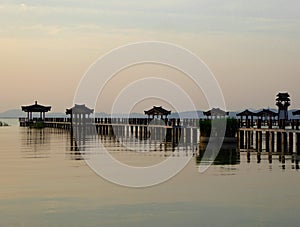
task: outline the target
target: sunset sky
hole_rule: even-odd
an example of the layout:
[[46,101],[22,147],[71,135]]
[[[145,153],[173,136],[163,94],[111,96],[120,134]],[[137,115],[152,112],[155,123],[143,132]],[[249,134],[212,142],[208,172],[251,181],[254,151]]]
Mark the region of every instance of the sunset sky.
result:
[[[141,0],[111,1],[91,0],[56,0],[50,1],[34,0],[30,1],[2,0],[0,4],[0,73],[1,77],[0,102],[0,112],[33,103],[36,99],[43,104],[52,105],[52,111],[61,112],[72,105],[75,92],[82,77],[92,63],[110,50],[129,43],[153,40],[173,43],[188,49],[198,55],[209,67],[218,81],[223,92],[228,110],[238,110],[249,108],[275,107],[275,95],[282,90],[290,93],[292,101],[292,108],[300,108],[300,1],[296,0],[183,0],[155,0],[149,1]],[[207,109],[206,103],[197,91],[189,90],[198,109]],[[97,106],[97,111],[109,112],[109,104],[115,95],[107,90],[107,98],[101,106]],[[188,85],[186,81],[177,78],[175,83]],[[110,87],[120,89],[120,83]],[[126,75],[121,83],[126,84]],[[135,73],[140,70],[128,70]]]

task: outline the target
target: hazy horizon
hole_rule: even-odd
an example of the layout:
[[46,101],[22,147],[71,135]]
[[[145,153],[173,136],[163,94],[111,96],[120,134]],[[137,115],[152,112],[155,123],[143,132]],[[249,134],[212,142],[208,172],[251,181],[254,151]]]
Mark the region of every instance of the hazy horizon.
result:
[[[43,105],[52,105],[52,112],[63,112],[72,106],[75,92],[81,79],[91,64],[97,59],[109,51],[122,45],[147,40],[155,40],[173,43],[188,49],[198,55],[208,66],[214,74],[223,92],[226,105],[228,110],[275,108],[275,100],[277,92],[289,92],[291,99],[290,109],[300,109],[300,91],[298,87],[300,80],[300,67],[298,61],[300,57],[300,16],[299,12],[300,2],[295,0],[285,1],[281,0],[275,1],[268,0],[260,1],[232,0],[224,2],[220,0],[156,1],[103,1],[56,1],[46,2],[39,0],[19,1],[15,0],[9,1],[4,0],[0,5],[0,28],[1,68],[0,112],[18,108],[22,105],[31,105],[36,100]],[[197,109],[209,109],[201,91],[172,69],[144,65],[120,72],[119,81],[112,81],[106,90],[106,100],[100,100],[96,112],[110,112],[111,103],[118,90],[138,77],[153,75],[167,78],[184,87],[192,98]],[[166,103],[149,100],[137,105],[133,111],[143,111],[144,108],[162,104],[169,108]]]

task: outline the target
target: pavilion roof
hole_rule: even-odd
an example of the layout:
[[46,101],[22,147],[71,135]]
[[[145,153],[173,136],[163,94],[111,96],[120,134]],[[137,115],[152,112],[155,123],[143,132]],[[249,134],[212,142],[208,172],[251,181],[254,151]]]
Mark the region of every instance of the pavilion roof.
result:
[[257,113],[256,112],[256,116],[262,117],[266,117],[266,116],[270,117],[268,116],[275,117],[277,116],[277,113],[272,111],[269,109],[264,109],[262,110]]
[[22,110],[22,111],[27,112],[47,112],[51,110],[51,106],[45,106],[37,104],[37,101],[35,101],[35,104],[27,106],[21,106]]
[[247,108],[245,111],[244,109],[244,111],[237,114],[235,115],[240,116],[256,116],[256,113],[253,112],[248,110]]
[[67,109],[66,108],[66,113],[67,115],[72,114],[90,114],[94,112],[94,110],[89,108],[84,105],[86,104],[78,105],[80,104],[75,104],[75,106],[71,108]]
[[147,115],[166,115],[166,116],[170,114],[172,114],[170,113],[172,112],[165,109],[161,107],[163,106],[152,106],[154,107],[148,110],[146,110],[143,112]]
[[207,111],[203,111],[203,114],[206,116],[224,116],[229,115],[229,112],[227,112],[223,110],[222,110],[219,108],[212,108],[211,110]]

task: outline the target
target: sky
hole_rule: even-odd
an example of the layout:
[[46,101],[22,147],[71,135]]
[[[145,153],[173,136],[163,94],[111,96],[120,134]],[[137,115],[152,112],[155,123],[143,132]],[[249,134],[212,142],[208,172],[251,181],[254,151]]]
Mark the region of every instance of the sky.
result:
[[[208,66],[215,76],[224,95],[227,110],[241,110],[247,108],[275,108],[275,97],[278,92],[290,92],[292,103],[291,108],[300,109],[300,63],[300,2],[296,0],[181,0],[154,0],[150,1],[140,0],[112,0],[108,1],[94,0],[56,0],[50,1],[34,0],[28,1],[0,0],[0,112],[30,104],[37,100],[44,105],[51,105],[54,112],[62,112],[73,105],[73,99],[78,85],[90,66],[100,57],[119,46],[142,41],[161,41],[173,43],[189,50],[201,58]],[[130,73],[144,72],[145,77],[150,67],[146,65],[144,69],[139,68],[120,73],[121,81],[110,84],[106,90],[106,100],[100,100],[96,109],[100,112],[109,112],[117,90],[129,83]],[[156,69],[157,76],[168,75],[169,80],[174,75],[174,81],[185,88],[195,103],[197,109],[208,109],[207,103],[202,93],[186,81],[186,77],[175,76],[176,72],[169,69]],[[152,106],[148,99],[147,105],[137,105],[136,111],[140,111],[148,105]],[[154,101],[153,105],[162,103]]]

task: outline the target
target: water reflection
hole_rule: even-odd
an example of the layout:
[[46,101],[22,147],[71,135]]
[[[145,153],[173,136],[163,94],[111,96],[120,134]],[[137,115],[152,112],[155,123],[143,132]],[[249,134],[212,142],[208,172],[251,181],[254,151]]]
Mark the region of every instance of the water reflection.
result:
[[45,130],[47,129],[24,128],[22,128],[21,131],[21,136],[22,134],[21,141],[22,151],[25,158],[45,158],[49,157],[50,145],[51,144],[49,132],[48,134]]
[[277,152],[271,153],[273,152],[257,152],[251,151],[253,152],[247,151],[249,152],[241,152],[242,155],[246,155],[247,159],[247,163],[251,163],[255,162],[260,165],[264,165],[268,163],[269,165],[269,169],[272,170],[272,165],[279,166],[280,169],[285,170],[288,168],[290,168],[294,170],[298,170],[299,168],[299,164],[300,156],[296,154],[286,154]]
[[[189,155],[195,157],[195,163],[198,167],[202,160],[206,148],[206,144],[186,144],[182,146],[175,145],[167,142],[162,142],[158,143],[155,141],[150,142],[145,140],[139,140],[125,141],[132,147],[137,148],[133,151],[124,145],[124,141],[119,141],[125,138],[118,138],[114,136],[108,136],[101,135],[92,137],[90,142],[88,137],[86,146],[90,146],[95,140],[102,143],[111,154],[124,157],[124,159],[132,161],[136,157],[137,162],[145,162],[152,157],[158,157],[162,159],[155,159],[158,163],[165,158],[170,157],[180,157]],[[74,146],[74,142],[71,142],[71,137],[69,132],[65,130],[46,128],[42,129],[26,128],[19,128],[23,158],[48,158],[54,154],[64,155],[66,159],[73,160],[83,160],[85,146],[82,151]],[[298,171],[300,168],[299,163],[300,157],[296,154],[287,154],[280,152],[258,152],[254,151],[242,152],[236,149],[236,144],[224,144],[212,164],[226,169],[234,167],[239,169],[241,165],[250,164],[254,166],[267,168],[271,171],[275,169],[288,170],[294,170]]]
[[91,136],[86,138],[85,144],[77,147],[77,150],[83,151],[87,151],[90,146],[94,146],[96,144],[101,143],[109,152],[114,153],[119,152],[152,154],[152,155],[163,154],[165,157],[182,155],[187,156],[185,155],[195,156],[198,148],[196,144],[188,143],[190,144],[177,144],[170,142],[154,140],[144,140],[146,139],[141,140],[133,139],[130,137],[123,138],[121,137],[101,135]]
[[[212,164],[212,165],[217,166],[223,166],[223,167],[227,166],[228,174],[233,168],[228,166],[236,165],[238,169],[242,167],[239,166],[247,164],[251,164],[252,167],[257,166],[258,168],[265,167],[272,171],[274,166],[275,167],[285,171],[288,169],[295,170],[299,170],[300,166],[299,165],[300,156],[296,154],[286,154],[282,152],[263,152],[251,151],[241,152],[237,149],[235,144],[223,144],[218,154]],[[196,157],[196,165],[199,166],[202,161],[210,161],[208,160],[203,160],[203,158],[206,147],[207,144],[199,144],[199,151]]]
[[[221,149],[213,162],[213,165],[236,165],[240,163],[240,154],[236,148],[236,146],[233,142],[233,144],[229,143],[230,144],[223,144],[221,148]],[[200,144],[199,145],[199,151],[197,156],[196,157],[196,161],[197,165],[199,165],[203,157],[207,144],[203,143],[202,143]]]

